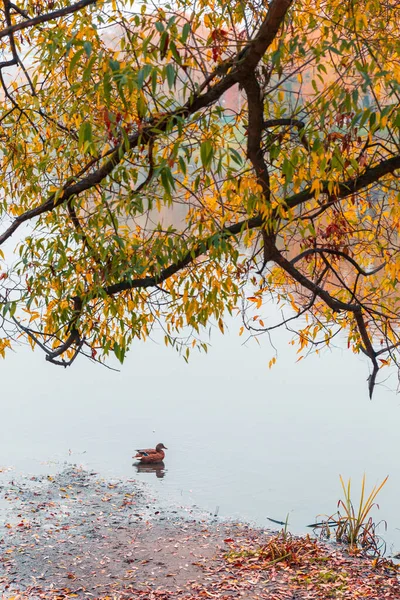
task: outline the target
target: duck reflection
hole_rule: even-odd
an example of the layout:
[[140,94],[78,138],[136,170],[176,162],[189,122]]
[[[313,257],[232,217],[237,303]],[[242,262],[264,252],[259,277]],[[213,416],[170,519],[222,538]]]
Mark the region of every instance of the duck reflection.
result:
[[164,462],[157,462],[159,463],[150,464],[138,463],[134,464],[138,473],[155,473],[157,478],[163,478],[166,472],[165,470],[165,466]]

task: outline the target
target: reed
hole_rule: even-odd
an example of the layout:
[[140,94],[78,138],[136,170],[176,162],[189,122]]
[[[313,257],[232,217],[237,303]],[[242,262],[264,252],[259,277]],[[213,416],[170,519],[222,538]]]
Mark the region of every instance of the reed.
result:
[[339,475],[344,497],[338,501],[338,510],[336,514],[330,516],[318,523],[316,527],[321,529],[321,536],[330,538],[334,530],[336,541],[348,544],[353,552],[363,551],[367,554],[374,556],[381,556],[385,550],[385,544],[377,533],[377,526],[383,523],[386,528],[386,522],[382,521],[375,523],[370,514],[373,507],[379,508],[376,499],[379,493],[388,480],[388,475],[379,485],[375,485],[369,494],[366,493],[366,478],[364,473],[361,484],[360,500],[355,505],[353,501],[352,494],[351,480],[345,483],[341,475]]

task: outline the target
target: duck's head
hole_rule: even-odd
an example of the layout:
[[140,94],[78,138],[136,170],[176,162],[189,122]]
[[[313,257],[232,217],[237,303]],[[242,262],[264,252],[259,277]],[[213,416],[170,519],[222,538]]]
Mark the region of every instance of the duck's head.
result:
[[163,443],[158,443],[156,447],[156,451],[159,452],[164,449],[168,449],[169,448],[165,447]]

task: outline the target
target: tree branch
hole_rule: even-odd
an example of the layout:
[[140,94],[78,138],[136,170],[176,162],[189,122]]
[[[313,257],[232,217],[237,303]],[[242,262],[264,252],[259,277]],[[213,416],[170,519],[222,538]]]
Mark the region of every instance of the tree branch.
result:
[[242,52],[244,53],[244,59],[240,68],[240,74],[246,77],[250,69],[253,71],[271,43],[276,37],[289,8],[294,0],[272,0],[269,5],[268,13],[255,38],[247,46]]
[[[26,20],[7,27],[0,31],[0,39],[9,35],[17,31],[32,27],[39,24],[63,17],[76,12],[91,4],[95,4],[98,0],[80,0],[80,1],[67,7]],[[14,6],[11,7],[23,14],[21,10]]]
[[67,209],[70,216],[72,222],[77,232],[81,237],[84,245],[91,253],[95,261],[101,266],[101,260],[97,252],[85,231],[80,221],[72,202],[71,197],[67,203]]
[[[6,67],[16,65],[19,63],[18,55],[17,55],[15,43],[12,33],[12,30],[8,34],[11,50],[12,56],[13,58],[7,61],[0,62],[0,70]],[[11,18],[10,13],[11,5],[9,0],[4,0],[3,2],[4,8],[5,20],[8,26],[11,26]],[[11,27],[7,27],[8,30]]]
[[270,119],[263,122],[264,129],[266,129],[278,126],[284,126],[295,127],[298,131],[300,140],[303,145],[307,151],[310,151],[310,146],[307,138],[304,132],[305,126],[304,122],[296,119],[290,118],[281,118],[277,119]]
[[[344,198],[366,188],[386,175],[392,173],[400,168],[400,155],[382,161],[373,167],[369,168],[362,174],[338,184],[339,191],[334,195],[338,198]],[[314,193],[310,187],[302,191],[287,198],[285,201],[286,207],[293,208],[302,204],[314,197]],[[323,182],[321,193],[329,194],[328,186],[328,182]]]
[[179,261],[162,270],[159,275],[127,280],[126,279],[118,283],[103,288],[107,295],[114,295],[127,290],[134,289],[154,287],[158,286],[166,280],[188,266],[201,256],[206,253],[209,247],[215,239],[217,235],[226,238],[240,234],[245,230],[253,229],[261,227],[263,223],[261,215],[245,220],[225,228],[219,233],[199,242],[194,248],[187,252],[183,258]]
[[26,19],[29,19],[29,15],[28,12],[20,8],[16,5],[14,3],[10,2],[9,4],[10,8],[14,10],[14,11],[22,16]]
[[334,312],[349,311],[353,312],[359,308],[357,304],[346,303],[333,297],[325,290],[302,274],[294,265],[281,254],[276,247],[272,253],[272,259],[294,279],[304,287],[310,291],[317,294]]
[[270,203],[270,180],[267,166],[264,160],[261,143],[263,126],[263,117],[264,107],[261,89],[254,72],[251,72],[246,79],[242,79],[242,84],[245,90],[248,102],[248,117],[247,140],[247,155],[254,168],[257,180],[262,189],[266,204]]
[[354,310],[354,316],[356,320],[359,332],[363,341],[365,354],[369,357],[372,363],[372,371],[368,379],[368,383],[369,395],[370,399],[372,398],[377,376],[379,370],[379,366],[376,358],[376,354],[373,348],[372,343],[368,334],[365,323],[363,318],[362,311],[359,306],[355,312]]
[[313,254],[328,254],[341,257],[351,263],[360,274],[367,277],[375,274],[381,270],[385,266],[385,262],[376,268],[371,271],[367,272],[350,256],[343,251],[326,248],[321,248],[314,248],[308,249],[304,251],[290,261],[293,265],[297,262],[304,258]]
[[276,249],[273,254],[272,259],[297,281],[304,287],[314,293],[319,297],[333,310],[337,312],[343,311],[352,312],[356,321],[359,332],[364,345],[364,352],[370,358],[373,368],[368,380],[369,394],[371,399],[373,392],[379,367],[374,350],[364,322],[361,306],[359,304],[342,302],[333,297],[325,290],[318,285],[311,281],[295,268],[293,264],[289,261]]

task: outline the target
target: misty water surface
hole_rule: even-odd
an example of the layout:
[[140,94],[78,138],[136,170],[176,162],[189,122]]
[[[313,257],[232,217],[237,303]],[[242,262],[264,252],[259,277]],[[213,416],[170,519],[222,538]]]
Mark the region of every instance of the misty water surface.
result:
[[[339,474],[359,482],[366,471],[368,485],[379,482],[389,473],[389,480],[379,499],[381,510],[374,516],[386,519],[389,525],[387,539],[396,551],[400,550],[398,500],[400,491],[399,450],[400,402],[393,390],[395,382],[377,388],[372,402],[368,399],[366,379],[368,372],[366,360],[339,349],[296,362],[295,348],[288,346],[287,332],[281,331],[274,339],[279,351],[278,362],[271,371],[267,364],[273,353],[266,337],[259,346],[253,342],[244,347],[236,332],[241,324],[233,321],[227,335],[214,334],[209,354],[193,355],[188,365],[172,350],[153,342],[135,344],[121,371],[117,373],[81,360],[66,370],[48,364],[41,353],[22,348],[0,363],[2,372],[0,466],[13,466],[15,473],[41,473],[61,467],[64,461],[75,462],[95,470],[105,477],[137,477],[151,484],[160,494],[187,505],[195,504],[213,513],[219,506],[219,515],[271,526],[266,516],[284,520],[289,513],[290,530],[298,533],[320,513],[334,513],[340,493]],[[131,458],[135,448],[152,445],[160,441],[168,446],[165,477],[159,478],[153,473],[138,473]]]

